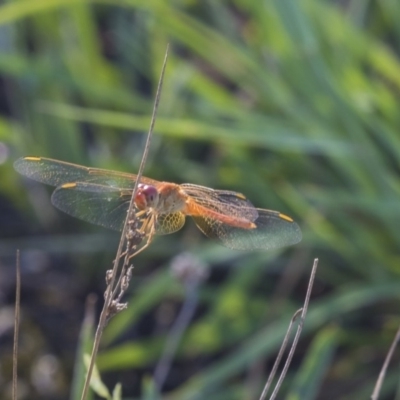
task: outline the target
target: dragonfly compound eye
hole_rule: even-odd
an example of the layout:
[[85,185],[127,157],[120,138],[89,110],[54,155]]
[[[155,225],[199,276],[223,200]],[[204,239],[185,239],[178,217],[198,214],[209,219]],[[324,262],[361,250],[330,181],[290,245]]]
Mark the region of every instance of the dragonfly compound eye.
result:
[[139,184],[135,199],[136,206],[140,209],[153,208],[157,206],[159,198],[159,194],[157,190],[154,186],[150,185],[143,184]]

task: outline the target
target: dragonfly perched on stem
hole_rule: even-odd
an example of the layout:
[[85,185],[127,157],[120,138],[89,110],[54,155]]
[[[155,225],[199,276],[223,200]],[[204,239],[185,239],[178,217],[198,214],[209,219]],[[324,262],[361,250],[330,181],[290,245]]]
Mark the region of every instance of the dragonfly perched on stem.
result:
[[[217,190],[188,183],[179,184],[154,180],[142,176],[134,199],[136,216],[140,222],[140,232],[147,241],[140,251],[149,245],[155,234],[162,235],[176,232],[184,226],[186,216],[190,216],[205,235],[218,241],[226,247],[240,250],[271,249],[296,244],[301,240],[302,235],[299,227],[293,219],[277,211],[256,208],[243,194],[225,190]],[[37,157],[25,157],[17,160],[13,165],[19,173],[37,181],[56,187],[51,198],[53,204],[65,213],[92,223],[116,230],[122,230],[127,213],[132,192],[136,179],[136,175],[127,173],[87,167],[47,158]]]

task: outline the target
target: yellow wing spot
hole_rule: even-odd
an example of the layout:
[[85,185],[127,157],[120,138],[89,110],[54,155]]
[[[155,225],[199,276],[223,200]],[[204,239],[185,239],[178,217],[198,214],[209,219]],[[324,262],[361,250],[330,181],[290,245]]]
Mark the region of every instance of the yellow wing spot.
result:
[[241,200],[246,200],[247,199],[246,196],[241,193],[236,193],[236,195],[237,197],[243,199]]
[[65,189],[69,189],[74,188],[78,185],[75,183],[68,183],[61,185],[61,188]]
[[132,190],[120,190],[119,196],[120,198],[125,197],[131,197],[132,193]]
[[279,216],[281,218],[289,222],[293,222],[293,219],[288,216],[285,215],[280,213]]
[[41,157],[25,157],[22,159],[29,161],[40,161],[41,159]]

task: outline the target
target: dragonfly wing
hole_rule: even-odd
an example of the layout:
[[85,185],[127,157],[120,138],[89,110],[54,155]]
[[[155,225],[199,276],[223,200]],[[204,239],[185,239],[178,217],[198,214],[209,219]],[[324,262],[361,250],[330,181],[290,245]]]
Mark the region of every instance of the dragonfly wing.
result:
[[122,230],[129,206],[131,193],[128,191],[124,192],[119,189],[97,184],[89,183],[79,183],[67,184],[58,187],[53,193],[51,199],[53,204],[62,211],[74,217],[108,228],[116,230]]
[[302,234],[298,225],[290,218],[278,212],[269,210],[257,209],[258,213],[258,218],[253,222],[257,227],[253,229],[245,229],[234,227],[211,218],[195,216],[192,217],[200,230],[208,237],[219,240],[225,246],[232,249],[241,250],[249,250],[262,249],[267,250],[295,244],[301,240]]
[[258,211],[250,201],[242,194],[237,192],[221,190],[217,190],[197,185],[187,184],[180,185],[183,190],[199,204],[219,213],[247,220],[252,222],[256,220],[258,216]]
[[185,215],[179,211],[174,213],[164,214],[159,214],[157,219],[156,226],[156,234],[161,235],[170,234],[179,230],[182,228],[185,222]]
[[[78,183],[67,183],[57,188],[52,195],[52,203],[60,210],[74,217],[108,228],[121,231],[123,228],[130,202],[131,194],[130,190],[125,191],[108,186],[90,183],[76,182]],[[175,213],[163,214],[158,215],[155,232],[160,235],[172,233],[182,228],[185,222],[185,214],[178,212]]]
[[[118,188],[133,189],[136,179],[136,175],[114,171],[87,167],[65,162],[47,158],[39,157],[24,157],[15,161],[14,168],[23,175],[40,182],[57,187],[66,183],[81,182],[86,182]],[[148,178],[142,177],[141,182],[153,185],[159,184],[159,182]]]

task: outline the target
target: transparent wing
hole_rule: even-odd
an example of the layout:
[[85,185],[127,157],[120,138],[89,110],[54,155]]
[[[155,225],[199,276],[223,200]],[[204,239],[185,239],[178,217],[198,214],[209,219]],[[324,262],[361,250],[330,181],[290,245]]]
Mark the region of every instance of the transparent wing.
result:
[[298,225],[290,218],[278,212],[269,210],[257,209],[258,213],[258,218],[254,221],[256,228],[248,230],[231,226],[214,219],[205,217],[197,216],[192,217],[200,230],[208,237],[219,240],[226,247],[239,250],[272,249],[292,245],[297,243],[302,239],[302,234]]
[[[90,183],[77,182],[73,184],[66,184],[57,188],[54,192],[51,198],[53,204],[62,211],[72,216],[103,227],[121,231],[123,228],[131,197],[131,190],[122,190],[108,186]],[[179,212],[167,214],[160,214],[157,219],[156,226],[156,234],[160,235],[169,234],[181,229],[185,222],[185,215]]]
[[258,211],[248,199],[241,193],[231,191],[217,190],[201,186],[189,184],[185,183],[185,184],[180,185],[183,190],[199,204],[222,214],[248,220],[252,222],[256,220],[258,216]]
[[161,235],[170,234],[179,230],[182,228],[185,222],[185,215],[179,211],[174,213],[164,214],[159,214],[157,219],[156,226],[156,234]]
[[[65,162],[47,158],[37,157],[26,157],[15,160],[14,167],[18,173],[40,182],[57,187],[66,183],[83,182],[88,182],[101,185],[129,189],[133,189],[136,179],[136,175],[114,171],[87,167]],[[141,182],[157,186],[160,182],[142,176]]]
[[97,184],[89,183],[78,183],[72,184],[66,184],[57,188],[53,193],[51,199],[53,204],[62,211],[74,217],[108,228],[116,230],[122,230],[129,206],[130,201],[131,191],[122,191],[119,189]]

